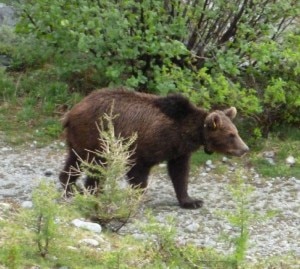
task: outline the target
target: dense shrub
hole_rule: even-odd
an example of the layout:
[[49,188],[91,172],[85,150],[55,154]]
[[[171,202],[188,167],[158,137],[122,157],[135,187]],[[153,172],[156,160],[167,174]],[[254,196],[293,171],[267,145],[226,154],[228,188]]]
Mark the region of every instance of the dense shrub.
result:
[[246,115],[252,115],[266,134],[274,124],[286,122],[296,124],[300,122],[299,107],[299,33],[297,29],[299,22],[295,19],[299,13],[299,1],[291,0],[284,1],[276,0],[257,1],[253,0],[225,1],[200,0],[184,1],[175,0],[117,1],[101,1],[73,0],[69,1],[51,0],[30,1],[24,0],[20,6],[22,17],[17,27],[18,33],[33,36],[52,49],[51,61],[58,69],[61,78],[68,82],[72,89],[87,92],[96,87],[121,84],[143,91],[157,92],[163,94],[172,91],[180,91],[189,96],[196,102],[207,107],[234,104]]

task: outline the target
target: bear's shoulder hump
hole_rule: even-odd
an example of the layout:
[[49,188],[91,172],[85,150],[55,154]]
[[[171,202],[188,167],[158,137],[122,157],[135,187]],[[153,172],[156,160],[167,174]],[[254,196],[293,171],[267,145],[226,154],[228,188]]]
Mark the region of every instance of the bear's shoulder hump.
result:
[[190,114],[194,112],[196,108],[195,107],[188,99],[180,94],[172,94],[165,97],[161,97],[157,98],[154,102],[156,106],[160,109],[162,113],[173,119],[178,120],[184,119],[186,117]]

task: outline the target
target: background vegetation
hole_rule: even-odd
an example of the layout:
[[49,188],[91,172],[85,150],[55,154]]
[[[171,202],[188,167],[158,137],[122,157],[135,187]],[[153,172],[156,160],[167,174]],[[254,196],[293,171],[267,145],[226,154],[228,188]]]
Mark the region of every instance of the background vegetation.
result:
[[196,103],[207,108],[234,105],[248,118],[248,126],[254,136],[267,136],[270,130],[278,125],[287,124],[300,125],[300,105],[299,74],[300,70],[299,1],[294,0],[280,1],[267,0],[263,1],[249,0],[226,1],[220,0],[147,0],[143,1],[129,0],[123,1],[51,0],[41,0],[35,1],[21,0],[12,2],[18,11],[20,19],[16,27],[16,33],[1,30],[3,37],[0,48],[0,53],[11,57],[11,63],[6,73],[2,73],[1,98],[8,99],[24,96],[24,109],[20,114],[24,121],[36,116],[36,105],[45,113],[61,112],[93,89],[107,86],[124,85],[138,90],[163,94],[174,91],[187,95]]
[[[240,129],[252,149],[273,150],[276,154],[276,166],[267,162],[262,154],[252,153],[244,165],[254,166],[264,176],[300,176],[299,152],[300,98],[300,18],[300,2],[296,0],[231,0],[143,0],[100,0],[20,0],[14,1],[2,0],[16,9],[19,20],[16,27],[0,26],[0,55],[8,58],[0,69],[0,129],[5,131],[11,143],[18,143],[34,139],[41,141],[60,137],[61,131],[59,119],[65,111],[94,89],[109,86],[123,85],[142,91],[164,95],[170,92],[181,92],[198,105],[209,109],[234,105],[242,116]],[[200,263],[203,268],[250,268],[244,264],[248,238],[247,227],[254,215],[241,215],[243,207],[239,202],[243,197],[242,192],[236,191],[236,211],[226,215],[236,227],[244,231],[239,237],[229,239],[235,242],[235,252],[230,256],[223,256],[209,249],[200,249],[193,246],[178,246],[174,239],[172,225],[161,227],[150,218],[148,227],[143,227],[151,239],[142,242],[108,233],[103,238],[113,246],[110,251],[81,248],[80,254],[68,247],[76,245],[83,232],[77,232],[69,226],[70,219],[78,214],[60,204],[53,204],[59,194],[43,184],[36,192],[33,211],[13,210],[4,213],[0,223],[0,262],[9,268],[18,268],[38,264],[43,267],[98,268],[100,263],[105,268],[150,268],[154,265],[172,268],[198,268]],[[290,268],[296,260],[287,258],[287,263],[277,260],[254,265],[251,268]],[[290,154],[296,156],[296,164],[290,167],[284,161]],[[194,163],[203,162],[204,158],[202,153],[193,156]],[[270,140],[262,140],[261,136],[268,136],[271,130]],[[54,196],[44,196],[44,192],[50,192]],[[82,210],[80,199],[76,207]],[[81,197],[84,204],[89,197]],[[95,201],[90,206],[95,209]]]

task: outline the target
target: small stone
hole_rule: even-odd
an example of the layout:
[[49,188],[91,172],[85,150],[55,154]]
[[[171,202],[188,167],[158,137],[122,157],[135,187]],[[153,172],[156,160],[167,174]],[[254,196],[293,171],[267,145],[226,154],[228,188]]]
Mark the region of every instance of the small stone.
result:
[[293,166],[296,162],[295,158],[292,156],[288,156],[286,159],[286,163],[291,166]]
[[266,162],[267,160],[269,164],[274,165],[275,165],[274,159],[272,158],[266,158]]
[[232,230],[232,227],[228,224],[224,224],[223,229],[228,231]]
[[200,226],[200,225],[196,223],[193,223],[189,224],[187,227],[186,225],[186,230],[189,232],[194,233],[192,232],[197,232],[199,230]]
[[67,249],[71,250],[76,251],[79,249],[73,246],[67,246]]
[[147,239],[147,236],[144,234],[139,233],[135,233],[132,235],[134,239],[138,240],[142,240],[140,241],[145,240]]
[[24,201],[23,203],[22,201],[21,207],[24,208],[30,209],[34,206],[33,205],[32,201]]
[[229,159],[225,156],[222,158],[222,162],[226,163],[228,160]]
[[266,158],[274,158],[275,156],[275,152],[273,151],[265,151],[264,153],[263,151],[263,156]]
[[205,164],[206,164],[206,166],[210,167],[212,165],[212,161],[211,160],[207,160]]
[[53,175],[53,172],[50,170],[46,170],[44,174],[45,176],[49,177]]
[[102,229],[102,228],[99,224],[90,222],[83,221],[79,219],[75,219],[71,222],[75,227],[80,228],[91,231],[91,232],[100,233],[101,233]]
[[84,245],[92,247],[97,247],[99,246],[99,242],[97,240],[93,239],[85,238],[87,239],[83,239],[79,241],[80,246],[81,245]]
[[129,184],[128,185],[128,181],[124,180],[121,180],[117,182],[120,189],[124,189],[124,190],[128,188]]
[[7,211],[11,209],[11,205],[7,203],[1,202],[0,205],[0,211],[6,212]]
[[268,187],[272,187],[273,186],[272,182],[268,181],[267,180],[266,184]]
[[205,170],[206,172],[210,172],[211,170],[211,168],[210,167],[206,167]]
[[232,165],[233,166],[231,166],[227,169],[232,172],[234,172],[236,169],[236,167]]

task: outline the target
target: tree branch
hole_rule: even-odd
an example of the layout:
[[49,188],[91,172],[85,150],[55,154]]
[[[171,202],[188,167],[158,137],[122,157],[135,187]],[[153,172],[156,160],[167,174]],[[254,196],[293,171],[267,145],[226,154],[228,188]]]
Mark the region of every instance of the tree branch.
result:
[[219,43],[219,45],[224,43],[226,42],[232,37],[236,34],[237,28],[238,27],[237,25],[243,14],[247,5],[248,1],[249,0],[244,0],[244,2],[241,7],[239,12],[238,13],[234,18],[229,28],[222,37],[218,43]]

